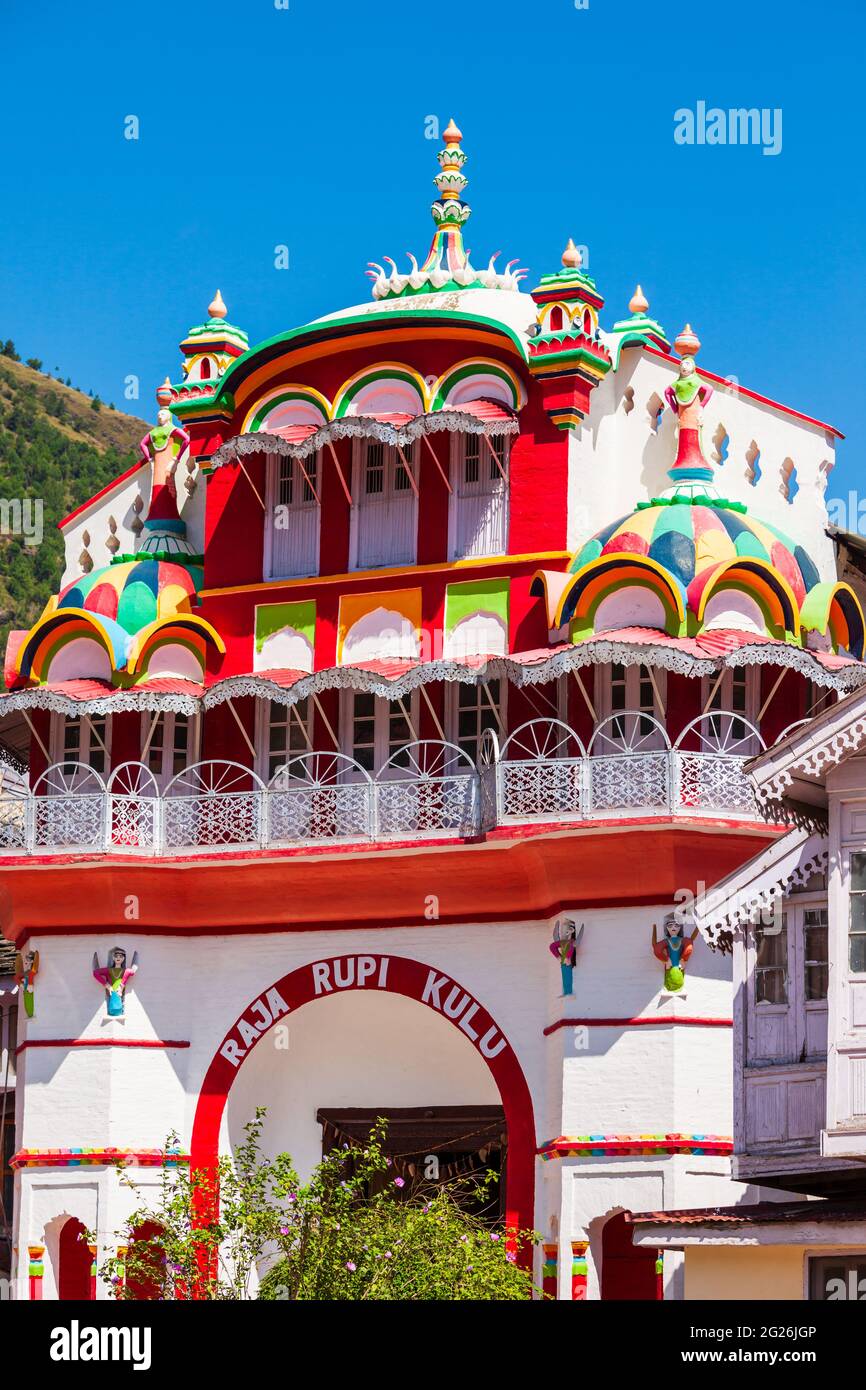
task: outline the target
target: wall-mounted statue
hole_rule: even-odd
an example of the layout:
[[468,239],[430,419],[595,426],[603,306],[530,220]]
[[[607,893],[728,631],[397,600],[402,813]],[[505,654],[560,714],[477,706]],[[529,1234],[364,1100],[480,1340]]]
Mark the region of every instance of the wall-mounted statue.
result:
[[697,926],[690,937],[685,936],[683,923],[678,920],[676,914],[671,913],[664,920],[662,941],[658,940],[656,923],[652,929],[652,950],[665,967],[664,984],[666,991],[675,992],[682,988],[685,978],[685,965],[693,952],[698,932]]
[[34,1015],[35,1003],[35,980],[39,967],[39,953],[35,950],[29,950],[23,953],[17,953],[15,961],[15,976],[16,982],[21,992],[26,1016],[31,1019]]
[[669,476],[676,482],[706,483],[712,480],[713,470],[703,451],[702,438],[702,419],[704,409],[713,395],[713,388],[698,375],[694,356],[700,348],[700,342],[688,324],[675,342],[675,348],[682,356],[677,380],[664,391],[666,402],[678,419],[678,440],[677,455]]
[[563,996],[573,995],[573,975],[577,951],[583,936],[585,928],[583,923],[578,930],[574,920],[563,918],[555,923],[552,942],[549,947],[550,953],[557,958],[560,964]]
[[114,1017],[123,1016],[125,991],[128,982],[137,971],[138,967],[137,952],[133,954],[132,962],[128,967],[126,963],[127,958],[125,950],[115,947],[109,954],[109,962],[104,968],[99,965],[98,954],[94,952],[92,971],[94,978],[105,988],[107,1011],[108,1015]]

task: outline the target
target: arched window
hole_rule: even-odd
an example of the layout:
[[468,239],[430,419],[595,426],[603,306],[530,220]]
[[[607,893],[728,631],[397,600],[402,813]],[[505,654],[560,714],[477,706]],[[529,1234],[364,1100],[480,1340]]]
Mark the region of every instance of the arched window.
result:
[[583,316],[583,323],[584,333],[587,335],[592,335],[594,326],[592,315],[589,309],[585,309]]
[[85,1226],[75,1218],[69,1218],[62,1227],[59,1238],[59,1262],[58,1293],[60,1301],[90,1301],[94,1296],[91,1273],[93,1258],[87,1244]]
[[200,380],[210,380],[212,373],[212,367],[210,359],[207,356],[201,359],[200,370]]
[[564,326],[564,316],[562,308],[558,306],[554,306],[551,311],[549,317],[549,332],[557,332],[562,330]]

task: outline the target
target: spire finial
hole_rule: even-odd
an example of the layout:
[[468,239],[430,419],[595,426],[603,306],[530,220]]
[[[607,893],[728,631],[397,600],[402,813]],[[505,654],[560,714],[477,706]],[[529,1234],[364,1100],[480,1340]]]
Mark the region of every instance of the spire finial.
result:
[[208,314],[210,318],[224,319],[227,314],[227,308],[224,302],[219,287],[214,297],[208,308]]
[[649,307],[649,303],[643,292],[640,284],[638,284],[628,306],[631,313],[636,316],[645,316]]
[[157,388],[156,395],[157,402],[160,408],[165,408],[169,406],[174,394],[172,385],[169,376],[167,375],[162,385]]
[[561,262],[564,267],[571,269],[580,269],[582,258],[581,252],[576,246],[572,238],[569,237],[561,258]]
[[684,328],[674,341],[674,349],[680,357],[695,357],[701,348],[701,342],[689,323],[687,323]]
[[459,144],[462,140],[462,134],[452,116],[443,134],[443,138],[446,144]]

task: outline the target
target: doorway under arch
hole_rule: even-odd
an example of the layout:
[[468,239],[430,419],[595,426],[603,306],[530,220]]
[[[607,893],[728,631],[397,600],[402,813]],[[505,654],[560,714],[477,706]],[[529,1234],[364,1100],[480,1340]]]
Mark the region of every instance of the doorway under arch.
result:
[[654,1250],[632,1244],[633,1227],[627,1224],[624,1212],[620,1212],[608,1218],[602,1230],[601,1300],[656,1301],[662,1297],[660,1277],[657,1270],[657,1256]]
[[426,963],[405,957],[361,954],[312,962],[290,972],[255,999],[222,1040],[207,1070],[195,1112],[191,1144],[191,1170],[212,1173],[218,1160],[221,1125],[231,1087],[245,1059],[271,1028],[316,999],[334,998],[347,991],[362,990],[372,994],[382,991],[405,996],[432,1010],[458,1029],[489,1070],[502,1101],[508,1138],[508,1159],[506,1179],[506,1224],[513,1230],[530,1230],[534,1223],[535,1128],[531,1094],[519,1061],[509,1041],[482,1003],[450,976]]
[[87,1242],[85,1226],[77,1219],[70,1217],[63,1225],[60,1231],[58,1247],[58,1296],[60,1301],[90,1301],[94,1298],[92,1273],[93,1257]]

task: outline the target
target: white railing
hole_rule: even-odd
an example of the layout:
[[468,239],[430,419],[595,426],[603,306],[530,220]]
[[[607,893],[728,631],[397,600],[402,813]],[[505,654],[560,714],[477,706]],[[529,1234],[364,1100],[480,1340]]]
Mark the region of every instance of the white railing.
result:
[[483,736],[478,768],[464,751],[449,742],[429,740],[413,742],[395,752],[374,779],[357,761],[338,753],[309,752],[293,758],[275,772],[267,784],[252,770],[228,759],[198,762],[175,776],[161,792],[152,773],[141,763],[123,763],[107,780],[81,763],[57,763],[45,770],[28,794],[17,785],[0,795],[0,855],[93,852],[175,855],[179,853],[443,836],[473,838],[500,825],[661,816],[760,818],[743,765],[765,746],[756,728],[738,714],[714,711],[690,722],[673,744],[659,721],[641,711],[622,711],[599,722],[586,746],[572,728],[557,719],[535,719],[521,726],[500,744],[492,729]]

